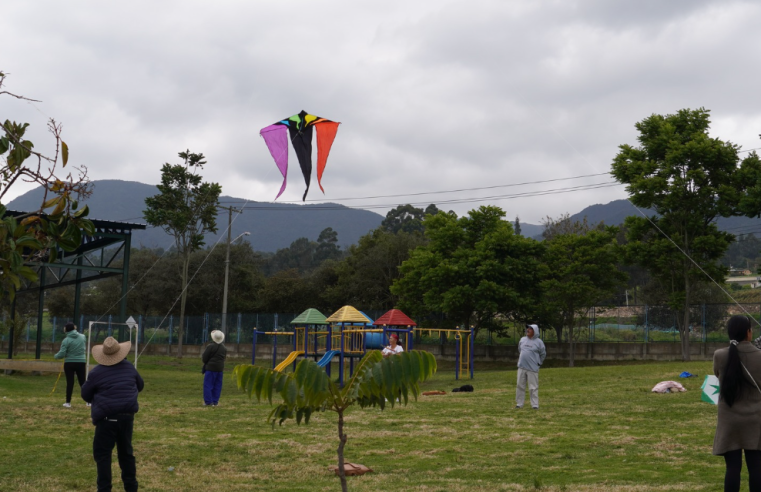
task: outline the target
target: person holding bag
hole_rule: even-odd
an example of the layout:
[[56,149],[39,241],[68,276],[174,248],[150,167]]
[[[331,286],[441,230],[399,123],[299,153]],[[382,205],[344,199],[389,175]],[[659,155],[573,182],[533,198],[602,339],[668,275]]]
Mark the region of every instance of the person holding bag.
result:
[[720,389],[716,432],[713,447],[713,454],[723,456],[726,464],[724,491],[739,491],[743,449],[749,476],[749,491],[761,492],[761,386],[761,351],[752,344],[751,322],[749,317],[737,315],[730,318],[727,324],[730,346],[715,351],[713,359],[714,374],[720,379]]
[[217,406],[220,398],[223,380],[224,365],[226,357],[226,348],[223,344],[224,340],[224,333],[218,330],[214,330],[211,334],[213,342],[207,346],[202,356],[203,365],[202,372],[204,375],[203,392],[204,404],[207,406]]

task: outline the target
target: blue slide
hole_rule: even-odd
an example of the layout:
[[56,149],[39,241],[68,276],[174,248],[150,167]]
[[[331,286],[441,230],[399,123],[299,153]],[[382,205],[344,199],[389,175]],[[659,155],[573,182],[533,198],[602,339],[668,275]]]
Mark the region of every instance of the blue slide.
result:
[[329,364],[333,357],[340,354],[340,351],[336,350],[332,350],[327,352],[317,364],[321,367],[325,367]]

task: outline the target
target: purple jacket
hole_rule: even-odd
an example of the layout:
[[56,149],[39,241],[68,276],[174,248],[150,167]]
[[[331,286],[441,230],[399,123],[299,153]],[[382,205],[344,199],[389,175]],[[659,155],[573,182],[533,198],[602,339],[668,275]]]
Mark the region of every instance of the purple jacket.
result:
[[124,413],[137,413],[139,409],[138,400],[138,393],[144,388],[144,382],[134,366],[125,359],[112,366],[99,365],[91,370],[85,383],[81,389],[81,396],[87,402],[92,404],[91,413],[93,424],[108,417]]

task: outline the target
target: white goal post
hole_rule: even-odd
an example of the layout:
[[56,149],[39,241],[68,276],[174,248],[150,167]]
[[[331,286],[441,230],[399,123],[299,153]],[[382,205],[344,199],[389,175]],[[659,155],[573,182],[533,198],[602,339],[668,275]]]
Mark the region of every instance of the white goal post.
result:
[[87,342],[86,378],[89,377],[89,373],[91,350],[91,338],[93,325],[112,325],[127,326],[129,329],[129,341],[132,342],[132,329],[135,328],[136,340],[134,344],[135,348],[134,366],[137,367],[138,354],[137,329],[139,328],[137,324],[134,320],[130,319],[131,322],[122,323],[91,321],[89,322]]

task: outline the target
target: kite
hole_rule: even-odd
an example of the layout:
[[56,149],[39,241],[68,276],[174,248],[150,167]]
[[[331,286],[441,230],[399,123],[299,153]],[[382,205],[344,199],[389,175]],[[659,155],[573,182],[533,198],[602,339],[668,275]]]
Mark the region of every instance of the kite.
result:
[[306,189],[302,200],[305,201],[310,186],[312,167],[312,139],[313,129],[316,129],[317,137],[317,176],[319,188],[324,192],[321,181],[329,153],[336,135],[339,123],[309,114],[302,110],[299,114],[295,115],[264,128],[260,132],[284,180],[276,199],[284,192],[287,182],[288,158],[288,138],[289,136],[299,162],[306,185]]

